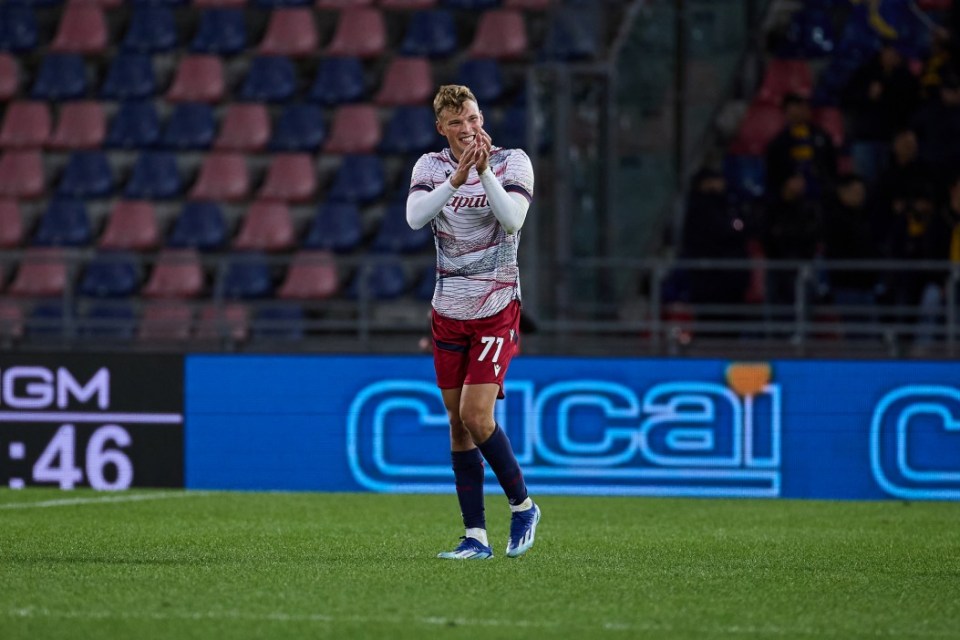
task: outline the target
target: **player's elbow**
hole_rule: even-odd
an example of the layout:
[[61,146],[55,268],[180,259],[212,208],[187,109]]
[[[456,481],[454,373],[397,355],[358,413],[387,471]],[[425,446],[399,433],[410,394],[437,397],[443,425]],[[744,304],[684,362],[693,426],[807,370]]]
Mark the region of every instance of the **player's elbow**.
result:
[[423,227],[426,223],[426,221],[421,220],[408,205],[406,212],[406,219],[407,223],[412,230],[417,230]]

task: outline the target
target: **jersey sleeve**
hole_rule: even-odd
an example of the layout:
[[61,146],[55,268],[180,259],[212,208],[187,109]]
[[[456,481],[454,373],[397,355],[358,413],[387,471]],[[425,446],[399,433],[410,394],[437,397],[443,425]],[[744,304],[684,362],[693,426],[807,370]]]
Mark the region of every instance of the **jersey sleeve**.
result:
[[514,149],[507,160],[506,167],[502,182],[505,191],[509,193],[518,193],[524,196],[528,201],[532,201],[534,190],[534,174],[532,164],[527,154],[522,150]]
[[[432,154],[424,154],[417,160],[412,171],[410,187],[409,192],[420,191],[432,191],[436,186],[444,181],[447,177],[439,169],[439,163]],[[437,181],[437,175],[441,177]]]

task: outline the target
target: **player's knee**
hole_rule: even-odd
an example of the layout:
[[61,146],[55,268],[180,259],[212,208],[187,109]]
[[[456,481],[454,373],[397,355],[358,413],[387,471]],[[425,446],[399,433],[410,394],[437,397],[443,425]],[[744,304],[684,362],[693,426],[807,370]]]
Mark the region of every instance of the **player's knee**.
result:
[[486,435],[492,430],[494,423],[493,418],[488,411],[481,409],[469,407],[462,407],[460,414],[462,420],[465,427],[476,440]]

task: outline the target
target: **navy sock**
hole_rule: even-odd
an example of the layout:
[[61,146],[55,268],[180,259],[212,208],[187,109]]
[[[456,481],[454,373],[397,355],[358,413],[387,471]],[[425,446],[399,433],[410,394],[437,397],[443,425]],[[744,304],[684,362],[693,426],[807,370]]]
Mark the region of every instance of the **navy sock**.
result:
[[522,472],[512,449],[509,439],[497,424],[493,433],[484,443],[478,445],[479,450],[490,465],[511,505],[519,505],[526,499],[528,495]]
[[465,528],[485,528],[484,497],[483,490],[484,470],[483,459],[478,449],[474,448],[467,451],[455,451],[451,453],[457,493]]

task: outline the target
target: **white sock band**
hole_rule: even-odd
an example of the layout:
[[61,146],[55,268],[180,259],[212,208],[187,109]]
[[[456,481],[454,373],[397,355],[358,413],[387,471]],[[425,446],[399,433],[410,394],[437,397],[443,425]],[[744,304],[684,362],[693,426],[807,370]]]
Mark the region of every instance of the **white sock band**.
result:
[[532,499],[528,497],[528,498],[518,505],[510,505],[511,512],[516,512],[525,511],[531,509],[533,505]]
[[487,537],[487,533],[485,529],[481,528],[467,528],[466,530],[465,537],[472,538],[477,540],[485,546],[489,546]]

